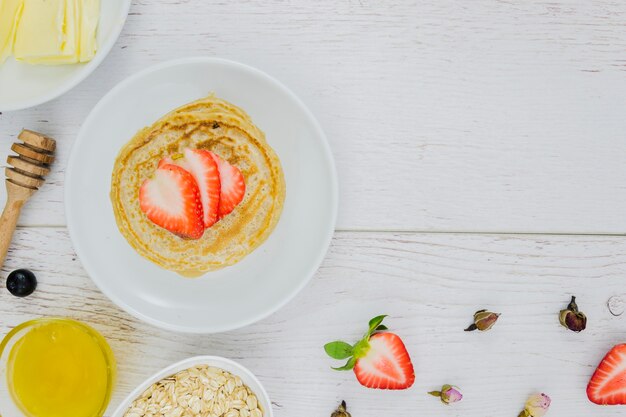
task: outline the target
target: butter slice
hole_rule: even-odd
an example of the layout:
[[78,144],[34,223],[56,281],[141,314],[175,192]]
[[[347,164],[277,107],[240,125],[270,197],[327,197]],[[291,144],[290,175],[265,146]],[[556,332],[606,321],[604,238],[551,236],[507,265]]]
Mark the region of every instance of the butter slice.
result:
[[72,60],[70,61],[75,63],[79,53],[80,34],[79,33],[80,29],[79,24],[79,9],[77,4],[78,0],[65,0],[65,8],[63,32],[64,36],[64,43],[62,49],[62,54],[55,58]]
[[64,0],[64,14],[62,30],[63,42],[59,53],[51,56],[39,56],[24,58],[17,58],[32,64],[46,64],[50,65],[69,64],[78,62],[80,43],[80,23],[79,8],[78,4],[80,0]]
[[0,0],[0,64],[11,52],[17,60],[33,64],[69,64],[90,61],[95,55],[97,48],[96,39],[100,10],[100,0]]
[[63,49],[66,41],[64,32],[65,20],[65,0],[24,0],[23,8],[16,34],[14,46],[14,57],[19,60],[35,61],[42,58],[48,58],[63,55]]
[[96,34],[99,20],[100,10],[100,0],[78,0],[80,21],[80,41],[79,62],[85,62],[90,61],[95,55],[97,48]]
[[22,9],[23,4],[23,0],[0,0],[0,65],[4,62],[8,56],[12,54],[16,29]]

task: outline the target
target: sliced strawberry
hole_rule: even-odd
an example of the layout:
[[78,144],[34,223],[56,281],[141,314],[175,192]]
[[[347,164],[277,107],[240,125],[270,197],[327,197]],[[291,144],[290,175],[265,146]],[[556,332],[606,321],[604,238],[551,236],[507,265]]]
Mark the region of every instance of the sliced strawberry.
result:
[[192,175],[199,187],[204,215],[203,219],[205,228],[212,226],[218,219],[218,209],[220,201],[220,196],[221,188],[219,171],[211,152],[199,149],[185,148],[183,153],[162,159],[159,164],[164,164],[170,161],[174,164],[180,166]]
[[165,164],[157,169],[153,177],[145,180],[140,189],[139,194],[140,208],[153,223],[183,238],[198,239],[204,234],[203,211],[199,189],[192,175],[179,166],[170,164]]
[[612,348],[601,361],[593,375],[587,387],[587,395],[590,401],[596,404],[603,405],[626,405],[626,344],[620,344]]
[[387,328],[381,323],[386,316],[378,316],[370,321],[368,331],[363,338],[353,346],[341,341],[331,342],[324,346],[328,355],[336,359],[350,359],[343,367],[332,369],[341,370],[348,370],[353,369],[357,379],[362,385],[368,388],[397,390],[406,389],[412,386],[415,380],[414,368],[405,346],[400,337],[392,333],[386,332]]
[[220,158],[217,154],[211,153],[218,167],[221,183],[220,201],[218,211],[218,215],[220,218],[232,212],[237,205],[243,200],[246,188],[244,178],[239,169]]
[[415,378],[414,369],[405,346],[400,337],[392,333],[378,333],[371,336],[369,342],[370,348],[364,357],[357,359],[354,370],[357,380],[364,386],[370,388],[395,390],[408,388],[413,385]]

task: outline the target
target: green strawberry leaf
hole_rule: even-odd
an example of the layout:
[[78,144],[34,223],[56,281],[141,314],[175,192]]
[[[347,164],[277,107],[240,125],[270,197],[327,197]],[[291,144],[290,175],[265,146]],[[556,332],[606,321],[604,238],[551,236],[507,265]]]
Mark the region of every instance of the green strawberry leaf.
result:
[[382,325],[380,325],[374,330],[377,331],[387,331],[388,329],[388,327],[384,325],[380,324]]
[[369,336],[371,336],[374,331],[379,327],[384,319],[388,315],[381,315],[376,317],[375,317],[369,321],[369,330],[367,334]]
[[331,358],[340,360],[348,358],[352,355],[353,351],[353,347],[347,343],[342,341],[335,341],[325,344],[324,348],[326,352]]
[[348,360],[348,361],[344,366],[340,367],[335,367],[331,368],[334,370],[341,371],[348,371],[353,369],[356,363],[356,358],[353,357]]
[[353,357],[357,359],[359,359],[365,357],[369,351],[370,350],[369,337],[366,337],[355,344],[353,348]]

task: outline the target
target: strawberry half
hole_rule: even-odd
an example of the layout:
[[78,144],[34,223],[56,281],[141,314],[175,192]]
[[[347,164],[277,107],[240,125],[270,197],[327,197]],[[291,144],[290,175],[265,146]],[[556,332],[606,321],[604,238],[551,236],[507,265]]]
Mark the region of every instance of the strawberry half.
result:
[[593,375],[587,387],[587,395],[590,401],[596,404],[603,405],[626,405],[626,344],[621,344],[613,347],[601,361]]
[[193,176],[179,166],[170,164],[162,164],[151,178],[145,180],[140,189],[139,194],[140,208],[153,223],[183,238],[198,239],[204,234],[203,212],[199,188]]
[[221,188],[219,171],[211,152],[200,149],[185,148],[183,153],[164,158],[159,162],[159,166],[169,163],[180,166],[192,175],[198,185],[200,193],[203,210],[203,219],[205,228],[212,226],[218,219],[218,209],[220,202],[220,196]]
[[353,345],[341,341],[337,341],[326,344],[324,348],[327,354],[334,359],[348,359],[347,363],[341,367],[332,369],[343,371],[348,370],[353,370],[358,381],[367,388],[396,390],[406,389],[412,386],[415,380],[414,370],[410,357],[402,340],[395,334],[387,332],[387,327],[381,323],[386,316],[382,315],[370,320],[368,331],[360,341]]
[[219,218],[221,218],[233,211],[236,206],[243,200],[246,188],[244,178],[239,169],[220,158],[217,154],[211,153],[217,165],[221,182],[221,189],[218,213]]

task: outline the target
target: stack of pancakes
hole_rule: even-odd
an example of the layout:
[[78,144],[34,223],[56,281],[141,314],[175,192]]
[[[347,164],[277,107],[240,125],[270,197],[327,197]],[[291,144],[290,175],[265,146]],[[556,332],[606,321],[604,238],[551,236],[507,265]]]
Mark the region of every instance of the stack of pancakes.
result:
[[[142,129],[121,150],[114,165],[110,195],[118,227],[131,246],[141,255],[162,267],[185,276],[198,276],[206,272],[234,264],[243,258],[266,240],[278,222],[285,197],[285,182],[280,162],[276,154],[266,141],[263,132],[254,125],[248,115],[241,109],[213,95],[181,107],[169,113],[149,127]],[[164,157],[178,153],[189,147],[210,150],[241,170],[245,180],[246,190],[244,198],[234,211],[206,230],[199,240],[184,239],[152,223],[140,209],[138,193],[143,181],[153,174],[160,160]]]

